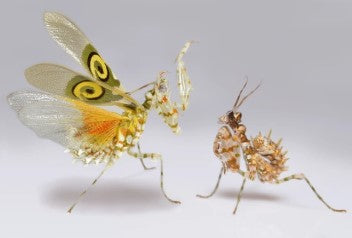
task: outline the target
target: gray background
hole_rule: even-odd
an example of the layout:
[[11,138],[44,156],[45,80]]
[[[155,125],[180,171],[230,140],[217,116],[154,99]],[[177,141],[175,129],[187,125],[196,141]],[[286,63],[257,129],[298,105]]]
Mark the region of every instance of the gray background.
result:
[[[208,200],[195,199],[195,193],[207,193],[213,188],[220,165],[212,154],[212,142],[219,126],[216,124],[218,116],[230,109],[246,74],[250,80],[250,88],[262,81],[263,87],[243,105],[242,109],[249,136],[273,128],[273,138],[284,137],[283,146],[289,150],[289,170],[286,174],[304,172],[327,201],[338,208],[352,209],[351,111],[352,61],[352,2],[347,0],[301,0],[289,1],[275,0],[229,1],[155,1],[24,1],[12,0],[1,3],[0,25],[1,33],[0,43],[2,47],[0,61],[2,75],[0,95],[1,120],[0,137],[0,237],[9,237],[176,237],[288,237],[351,237],[351,214],[333,214],[319,202],[304,182],[295,181],[279,186],[255,182],[247,183],[237,216],[230,215],[241,181],[238,175],[227,175],[223,180],[218,194]],[[158,186],[158,171],[143,172],[138,161],[123,156],[116,164],[87,195],[70,216],[64,213],[70,204],[101,170],[99,166],[83,167],[79,164],[72,165],[70,157],[59,145],[37,138],[33,132],[22,126],[8,106],[5,99],[10,92],[30,88],[23,75],[24,68],[39,62],[55,62],[83,72],[79,65],[50,39],[42,24],[42,13],[46,10],[55,10],[63,13],[75,21],[92,41],[129,90],[155,79],[158,70],[169,70],[174,96],[177,96],[173,61],[177,53],[186,40],[198,40],[185,57],[194,86],[189,110],[182,116],[180,123],[183,130],[181,136],[174,136],[155,113],[151,114],[141,141],[143,150],[163,153],[165,160],[165,187],[170,195],[183,201],[181,206],[170,205],[162,196]]]

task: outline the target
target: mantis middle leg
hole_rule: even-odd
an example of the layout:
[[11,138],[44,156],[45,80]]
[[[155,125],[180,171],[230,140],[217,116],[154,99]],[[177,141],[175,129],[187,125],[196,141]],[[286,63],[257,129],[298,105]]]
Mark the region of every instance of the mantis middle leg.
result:
[[137,158],[147,158],[156,159],[160,161],[160,187],[162,192],[164,196],[168,201],[176,204],[180,204],[182,202],[175,200],[171,199],[166,193],[164,187],[164,183],[163,179],[164,175],[163,166],[163,160],[161,155],[156,153],[142,153],[134,152],[129,149],[127,152],[130,156]]

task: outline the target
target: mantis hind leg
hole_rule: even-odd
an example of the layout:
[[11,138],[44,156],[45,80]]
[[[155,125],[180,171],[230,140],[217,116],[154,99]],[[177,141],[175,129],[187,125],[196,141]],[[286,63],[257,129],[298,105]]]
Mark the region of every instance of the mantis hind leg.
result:
[[81,193],[77,199],[68,210],[67,212],[69,213],[73,213],[72,212],[75,207],[86,193],[87,193],[90,188],[97,183],[97,182],[108,169],[112,166],[111,164],[107,164],[106,166],[101,172],[93,181],[86,189],[82,192]]
[[325,201],[316,190],[304,174],[294,174],[292,175],[291,175],[279,180],[276,180],[276,183],[279,184],[289,181],[293,179],[300,180],[305,180],[306,182],[317,197],[326,207],[335,212],[346,212],[346,210],[342,209],[336,209],[332,207],[326,202]]

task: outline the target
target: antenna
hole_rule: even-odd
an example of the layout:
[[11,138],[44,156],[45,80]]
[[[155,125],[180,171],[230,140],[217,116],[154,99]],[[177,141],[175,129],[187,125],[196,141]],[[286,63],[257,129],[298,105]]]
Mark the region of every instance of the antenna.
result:
[[247,85],[248,81],[248,77],[246,75],[245,79],[246,79],[245,83],[239,93],[239,94],[236,99],[235,103],[233,107],[233,112],[234,114],[237,110],[249,96],[250,96],[261,86],[261,82],[249,93],[241,99],[241,96],[244,90]]

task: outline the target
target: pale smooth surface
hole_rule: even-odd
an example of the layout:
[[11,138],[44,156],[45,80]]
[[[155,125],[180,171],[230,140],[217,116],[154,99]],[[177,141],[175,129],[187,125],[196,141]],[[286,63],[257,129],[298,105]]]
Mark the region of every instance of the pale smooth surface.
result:
[[[231,107],[246,74],[249,78],[250,89],[262,80],[263,87],[241,107],[249,135],[254,135],[259,131],[266,132],[272,127],[274,138],[284,137],[283,146],[289,150],[288,173],[304,172],[322,195],[332,206],[352,210],[352,163],[351,154],[352,114],[351,110],[352,94],[352,2],[347,0],[317,0],[191,1],[135,1],[28,1],[10,0],[2,3],[0,21],[2,51],[0,61],[2,76],[0,98],[2,122],[0,129],[0,237],[179,237],[352,237],[352,214],[335,214],[323,206],[303,181],[294,181],[278,186],[248,181],[237,215],[233,217],[232,210],[242,179],[237,175],[225,175],[217,194],[212,199],[202,200],[195,197],[195,193],[209,193],[214,186],[220,167],[212,152],[212,143],[218,127],[217,118]],[[170,70],[170,81],[175,77],[173,59],[186,40],[197,40],[185,58],[194,86],[189,109],[179,121],[183,131],[180,136],[175,136],[156,114],[152,113],[141,141],[142,151],[163,153],[165,160],[165,183],[168,194],[184,202],[179,206],[168,203],[159,191],[159,171],[144,172],[138,161],[124,156],[88,194],[70,216],[64,212],[100,171],[101,167],[83,167],[79,164],[72,165],[70,157],[59,145],[36,137],[33,132],[21,125],[6,103],[6,95],[13,91],[31,88],[23,77],[24,68],[39,62],[59,63],[83,72],[79,65],[50,39],[42,24],[42,13],[46,10],[60,11],[76,22],[100,51],[127,89],[131,90],[156,78],[159,70]],[[176,95],[176,83],[172,81],[174,97]]]

